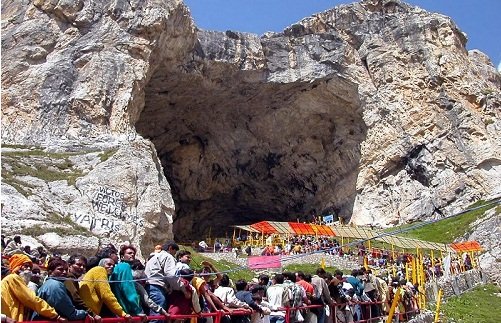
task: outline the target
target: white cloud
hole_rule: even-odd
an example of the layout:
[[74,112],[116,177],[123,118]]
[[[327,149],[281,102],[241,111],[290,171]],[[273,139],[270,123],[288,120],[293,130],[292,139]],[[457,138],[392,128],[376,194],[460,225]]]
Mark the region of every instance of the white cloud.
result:
[[501,72],[501,61],[500,61],[497,68],[498,72]]

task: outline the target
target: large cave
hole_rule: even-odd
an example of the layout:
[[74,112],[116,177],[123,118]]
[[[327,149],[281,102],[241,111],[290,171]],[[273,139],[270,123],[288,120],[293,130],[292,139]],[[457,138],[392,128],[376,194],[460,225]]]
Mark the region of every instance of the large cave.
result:
[[171,187],[176,207],[173,230],[176,238],[181,241],[194,240],[209,233],[220,236],[233,231],[231,225],[248,224],[263,220],[286,221],[312,221],[314,216],[332,214],[346,218],[350,216],[354,201],[360,156],[360,144],[366,136],[366,127],[363,121],[357,85],[334,74],[311,81],[283,83],[269,81],[266,70],[238,70],[233,65],[220,62],[209,62],[197,73],[188,71],[186,67],[159,69],[155,72],[145,90],[145,106],[136,125],[137,131],[154,143]]

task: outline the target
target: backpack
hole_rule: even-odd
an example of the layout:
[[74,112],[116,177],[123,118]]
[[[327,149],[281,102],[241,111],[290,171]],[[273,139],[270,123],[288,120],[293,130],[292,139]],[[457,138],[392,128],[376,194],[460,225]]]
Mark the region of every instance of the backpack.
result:
[[292,293],[290,289],[287,286],[283,285],[282,286],[283,290],[282,295],[282,304],[285,304],[285,306],[290,306],[292,299]]
[[301,305],[302,303],[302,294],[300,285],[294,284],[290,286],[290,289],[292,293],[291,307],[297,307]]

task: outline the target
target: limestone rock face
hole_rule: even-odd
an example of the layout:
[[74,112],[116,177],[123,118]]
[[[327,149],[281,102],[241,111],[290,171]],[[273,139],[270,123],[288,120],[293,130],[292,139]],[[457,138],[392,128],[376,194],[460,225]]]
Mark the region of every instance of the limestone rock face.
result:
[[[500,133],[501,76],[482,52],[465,50],[467,38],[448,17],[427,12],[397,0],[367,0],[329,10],[297,22],[279,33],[268,33],[262,36],[233,31],[219,32],[197,30],[184,3],[176,0],[106,1],[101,0],[39,1],[3,1],[2,8],[2,143],[41,146],[44,152],[79,152],[80,157],[72,163],[72,179],[39,178],[12,166],[17,162],[1,159],[4,169],[12,168],[10,183],[2,171],[2,191],[28,214],[32,224],[55,215],[68,215],[73,224],[83,225],[102,239],[112,237],[144,244],[143,252],[162,236],[186,240],[202,238],[202,234],[231,232],[231,224],[246,224],[263,220],[312,220],[314,216],[332,213],[358,224],[388,225],[452,214],[479,199],[501,194]],[[96,147],[96,138],[108,138],[117,150],[113,157],[102,161],[85,147]],[[13,212],[3,207],[2,218],[11,233],[22,228]],[[122,208],[96,207],[95,196],[118,203]],[[111,233],[102,227],[117,223],[120,229]],[[99,213],[95,222],[89,220],[93,211]],[[25,166],[40,165],[31,159]],[[51,158],[44,167],[53,167]]]
[[[50,250],[69,253],[78,251],[92,254],[100,245],[111,242],[118,245],[127,241],[137,246],[141,246],[138,255],[150,253],[154,245],[172,237],[172,218],[174,208],[169,185],[162,175],[161,166],[151,143],[141,138],[129,141],[113,142],[107,137],[104,145],[79,145],[65,146],[62,142],[56,145],[58,151],[51,151],[51,146],[44,149],[32,149],[2,148],[2,233],[8,236],[21,233],[35,238]],[[34,248],[38,244],[30,243]]]
[[7,141],[38,143],[56,137],[63,137],[73,139],[96,136],[111,132],[125,133],[131,131],[144,104],[144,88],[155,65],[185,58],[188,47],[192,48],[193,29],[189,13],[181,1],[121,1],[85,1],[81,0],[63,1],[46,0],[28,1],[9,0],[2,2],[2,138]]
[[280,33],[265,34],[258,43],[256,36],[243,33],[199,31],[193,61],[182,70],[158,69],[146,89],[144,110],[135,128],[154,142],[172,185],[177,207],[176,234],[182,235],[182,230],[207,232],[209,227],[224,223],[249,223],[265,219],[282,220],[312,220],[312,215],[334,213],[357,224],[390,225],[420,219],[430,219],[461,210],[476,200],[501,193],[499,165],[501,153],[499,134],[500,77],[486,56],[479,52],[465,50],[466,37],[448,17],[432,14],[398,1],[365,1],[351,5],[342,6],[300,21]]
[[[175,209],[169,185],[165,178],[154,147],[135,132],[134,125],[144,104],[144,88],[156,66],[185,58],[187,50],[191,50],[194,36],[192,21],[186,8],[180,1],[6,1],[2,3],[2,142],[13,149],[2,150],[2,229],[5,234],[25,233],[35,237],[46,246],[59,251],[74,251],[83,233],[88,238],[79,246],[83,251],[92,252],[102,243],[113,242],[118,244],[127,241],[141,247],[143,253],[149,254],[154,245],[173,237],[172,222]],[[30,147],[35,149],[19,149],[19,144]]]

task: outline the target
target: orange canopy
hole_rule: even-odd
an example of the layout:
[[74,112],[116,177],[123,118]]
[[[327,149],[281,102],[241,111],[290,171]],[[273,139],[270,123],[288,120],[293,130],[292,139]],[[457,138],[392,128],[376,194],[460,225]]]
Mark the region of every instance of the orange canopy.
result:
[[295,222],[286,222],[263,221],[250,225],[250,227],[258,232],[266,234],[271,234],[275,233],[280,234],[310,235],[332,236],[336,236],[333,230],[329,226],[323,225],[310,224]]
[[462,242],[454,243],[450,244],[451,248],[452,248],[457,252],[462,252],[479,251],[483,250],[480,244],[476,241],[465,241],[467,242]]

